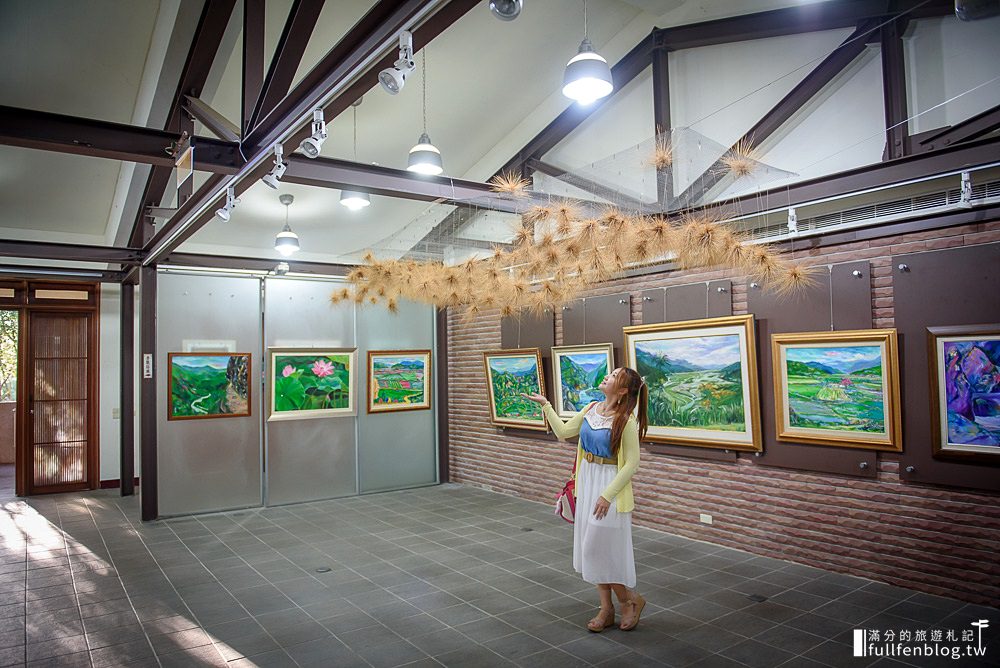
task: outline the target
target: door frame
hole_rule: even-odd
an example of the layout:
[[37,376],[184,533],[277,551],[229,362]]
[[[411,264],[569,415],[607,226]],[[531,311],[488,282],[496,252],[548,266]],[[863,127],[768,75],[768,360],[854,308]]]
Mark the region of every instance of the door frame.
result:
[[[33,494],[29,437],[28,388],[23,380],[29,363],[30,321],[31,312],[89,314],[87,358],[88,380],[87,474],[85,482],[50,486],[44,493],[54,493],[98,489],[100,485],[100,359],[100,283],[43,281],[0,281],[0,288],[14,288],[14,296],[0,296],[0,309],[19,310],[18,371],[16,422],[15,473],[15,494],[20,497]],[[68,291],[87,291],[86,299],[70,300],[53,296],[38,297],[37,290]]]

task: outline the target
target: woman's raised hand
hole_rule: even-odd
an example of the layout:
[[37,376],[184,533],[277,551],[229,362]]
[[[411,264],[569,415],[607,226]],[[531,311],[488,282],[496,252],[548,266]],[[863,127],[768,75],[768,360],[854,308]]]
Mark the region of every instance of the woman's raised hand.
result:
[[537,403],[543,405],[549,401],[544,395],[532,393],[532,394],[521,393],[521,396],[529,400]]

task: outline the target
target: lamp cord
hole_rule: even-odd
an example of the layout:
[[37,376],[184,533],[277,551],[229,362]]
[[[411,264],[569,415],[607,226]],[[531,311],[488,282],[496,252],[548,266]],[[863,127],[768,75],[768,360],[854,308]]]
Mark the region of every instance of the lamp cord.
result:
[[589,39],[588,18],[588,5],[587,0],[583,0],[584,10],[584,22],[585,26],[584,35],[585,39]]
[[357,105],[352,106],[353,116],[353,146],[354,162],[357,162]]
[[426,45],[422,51],[422,56],[421,60],[422,66],[422,106],[423,128],[423,133],[426,134],[427,128],[427,110],[426,97],[427,79],[426,75],[427,61],[427,47]]

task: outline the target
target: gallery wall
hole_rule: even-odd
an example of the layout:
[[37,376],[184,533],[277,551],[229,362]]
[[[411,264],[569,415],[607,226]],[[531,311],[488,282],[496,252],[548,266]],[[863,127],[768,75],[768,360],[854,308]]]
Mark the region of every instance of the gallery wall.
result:
[[[845,451],[873,466],[837,474],[808,468],[764,465],[750,452],[727,458],[696,458],[694,453],[655,454],[646,446],[634,482],[636,524],[748,551],[979,603],[1000,604],[1000,566],[994,558],[1000,542],[1000,494],[995,491],[997,467],[947,464],[936,485],[916,481],[934,478],[934,464],[915,450],[930,448],[927,433],[906,434],[907,412],[928,414],[925,395],[913,406],[904,391],[903,453],[890,453],[814,445],[834,458]],[[453,312],[448,315],[450,468],[452,480],[551,504],[572,466],[573,446],[511,430],[501,432],[490,423],[481,352],[502,347],[501,319],[496,311],[486,311],[470,321]],[[895,327],[894,291],[900,275],[893,258],[964,248],[995,253],[1000,241],[1000,222],[984,222],[946,229],[814,247],[791,254],[825,273],[828,266],[865,264],[868,269],[863,275],[873,328]],[[735,316],[750,313],[747,279],[728,271],[679,271],[641,275],[608,282],[585,294],[588,298],[628,293],[632,324],[643,324],[643,291],[714,281],[732,281],[728,305]],[[961,302],[985,289],[983,270],[963,288]],[[555,344],[567,341],[563,313],[555,314]],[[787,312],[809,311],[797,297],[787,299]],[[760,393],[771,392],[771,377],[761,370]],[[961,487],[963,472],[980,488]],[[699,513],[713,514],[712,526],[699,522]],[[759,333],[758,350],[769,343]],[[952,279],[946,273],[938,272],[939,281]]]
[[[170,271],[157,274],[157,417],[159,508],[161,517],[267,505],[278,505],[437,483],[436,427],[432,408],[367,415],[366,375],[368,350],[434,349],[434,309],[414,304],[401,304],[397,315],[381,307],[363,307],[352,303],[330,304],[330,295],[340,284],[328,279],[268,277]],[[273,419],[270,386],[272,376],[268,352],[272,347],[313,352],[355,348],[354,414],[281,420]],[[170,353],[194,352],[250,353],[249,394],[250,415],[168,420]]]

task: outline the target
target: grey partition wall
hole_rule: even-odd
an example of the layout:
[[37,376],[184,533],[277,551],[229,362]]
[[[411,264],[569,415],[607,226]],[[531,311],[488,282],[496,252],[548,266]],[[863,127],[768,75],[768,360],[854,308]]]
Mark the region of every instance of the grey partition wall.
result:
[[[164,516],[256,506],[261,505],[261,408],[260,375],[261,323],[260,280],[256,278],[181,274],[161,272],[158,277],[156,361],[159,381],[157,389],[157,416],[159,512]],[[169,369],[167,365],[169,352],[203,352],[227,350],[231,352],[251,353],[250,382],[251,416],[184,420],[167,420]]]
[[[329,417],[324,418],[265,422],[265,498],[268,506],[357,494],[357,417]],[[325,280],[270,278],[264,280],[264,312],[265,368],[267,368],[268,347],[335,348],[356,346],[355,307],[353,303],[330,304],[329,295],[339,285]],[[355,400],[358,411],[364,411],[364,360],[359,350],[357,359]],[[270,405],[269,394],[264,393],[265,421]]]
[[[369,379],[365,375],[360,392],[361,402],[359,413],[359,484],[361,492],[371,492],[433,484],[437,482],[437,457],[434,407],[438,397],[431,395],[431,410],[414,410],[368,414],[367,409],[367,394],[365,390]],[[359,364],[367,370],[367,355],[369,350],[432,350],[432,374],[436,373],[438,359],[433,358],[435,313],[432,307],[403,301],[394,315],[381,305],[359,307],[357,311],[357,331],[359,346]],[[424,387],[434,388],[433,377]]]

